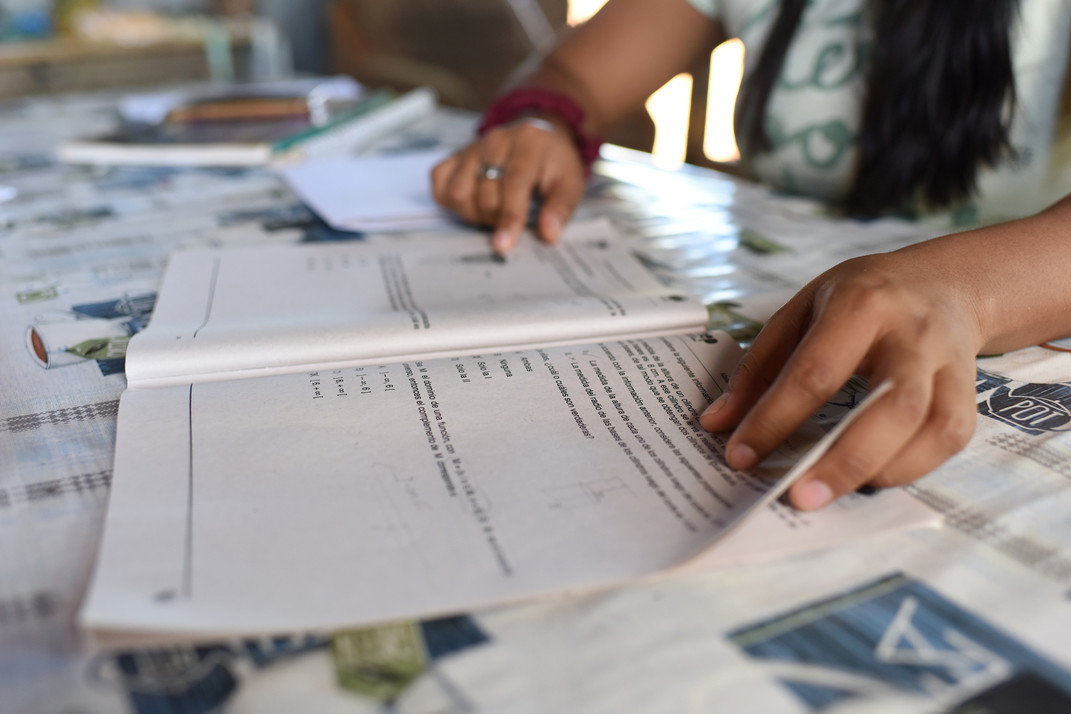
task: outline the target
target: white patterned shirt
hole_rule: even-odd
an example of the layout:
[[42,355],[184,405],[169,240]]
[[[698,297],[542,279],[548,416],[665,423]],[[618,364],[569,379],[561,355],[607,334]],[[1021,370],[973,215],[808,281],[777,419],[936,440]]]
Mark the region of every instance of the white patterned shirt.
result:
[[[856,141],[860,127],[866,70],[865,59],[872,38],[866,16],[866,0],[809,0],[768,104],[767,127],[774,150],[755,156],[744,156],[742,162],[755,177],[780,189],[828,201],[843,197],[849,188],[857,152]],[[1055,167],[1050,164],[1071,35],[1071,0],[1022,0],[1017,24],[1012,36],[1017,105],[1010,137],[1018,158],[978,172],[978,193],[972,201],[952,211],[929,217],[929,222],[958,226],[1005,219],[1032,213],[1071,191],[1071,186],[1054,185]],[[728,36],[740,38],[746,47],[745,74],[753,69],[778,11],[780,0],[688,0],[696,9],[721,22]]]

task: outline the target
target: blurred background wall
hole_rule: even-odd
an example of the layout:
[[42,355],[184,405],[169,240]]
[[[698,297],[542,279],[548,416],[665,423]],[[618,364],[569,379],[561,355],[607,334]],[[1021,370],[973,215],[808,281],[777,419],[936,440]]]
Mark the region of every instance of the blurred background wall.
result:
[[[480,111],[524,61],[543,50],[564,29],[588,19],[606,0],[0,0],[0,100],[27,95],[112,88],[141,88],[194,80],[224,82],[272,79],[293,74],[349,74],[368,85],[404,89],[423,84],[434,86],[444,104]],[[640,112],[607,139],[654,154],[655,162],[671,168],[685,161],[732,170],[738,156],[732,128],[733,107],[742,69],[743,47],[730,40],[654,94]],[[1071,171],[1071,90],[1064,91],[1062,128],[1056,151]]]
[[[526,60],[548,48],[562,31],[589,18],[606,0],[0,0],[0,99],[35,94],[114,88],[154,87],[169,83],[202,80],[219,82],[265,80],[295,74],[350,74],[366,85],[405,89],[421,85],[434,86],[444,104],[478,111],[484,107]],[[612,142],[655,153],[657,162],[671,167],[687,159],[696,163],[734,161],[731,114],[742,58],[740,47],[719,47],[713,69],[707,59],[653,95],[646,108],[608,137]],[[718,101],[707,103],[707,93],[714,93]]]

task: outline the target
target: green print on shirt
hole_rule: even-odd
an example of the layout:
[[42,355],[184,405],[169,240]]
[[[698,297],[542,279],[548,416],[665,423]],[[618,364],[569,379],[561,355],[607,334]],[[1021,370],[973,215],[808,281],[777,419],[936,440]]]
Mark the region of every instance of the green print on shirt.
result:
[[[833,90],[843,87],[857,78],[860,74],[869,54],[870,42],[858,30],[864,22],[862,13],[858,11],[825,18],[820,17],[801,20],[801,26],[797,31],[797,35],[819,37],[823,31],[833,31],[836,38],[808,55],[814,57],[810,73],[803,71],[799,79],[792,79],[793,69],[804,63],[797,61],[799,57],[790,50],[777,84],[778,89],[789,91],[811,88]],[[804,28],[804,24],[816,29]]]
[[[797,80],[788,79],[795,58],[790,49],[777,84],[777,88],[790,91],[811,87],[822,89],[837,89],[847,84],[860,74],[869,54],[869,41],[859,39],[859,32],[848,32],[852,39],[843,36],[818,50],[810,76]],[[809,0],[796,32],[796,36],[815,36],[821,31],[815,28],[847,28],[851,30],[861,27],[864,21],[862,12],[858,10],[829,17],[810,17],[814,12],[814,0]],[[748,36],[779,8],[780,0],[773,0],[747,19],[738,34],[747,46],[758,46]],[[838,72],[838,67],[844,64],[845,57],[851,62]],[[767,34],[770,28],[765,28],[762,34]]]
[[799,144],[801,153],[808,166],[820,169],[828,169],[837,165],[848,152],[854,150],[856,133],[841,120],[835,119],[822,123],[807,125],[792,133],[786,133],[778,117],[770,116],[768,120],[768,132],[773,151],[779,153],[786,147],[793,144]]
[[[777,110],[775,97],[780,94],[787,97],[794,92],[810,90],[843,92],[847,86],[859,80],[870,51],[870,41],[860,39],[854,30],[864,22],[863,14],[856,8],[823,17],[821,8],[816,12],[813,2],[809,2],[797,34],[808,38],[831,33],[832,39],[803,49],[804,57],[790,51],[775,87],[767,117],[767,130],[773,152],[778,153],[794,144],[798,144],[802,158],[811,169],[832,170],[854,151],[858,133],[841,118],[807,124],[791,132],[786,131]],[[767,4],[747,21],[743,35],[757,28],[758,21],[774,13],[780,3],[776,1]]]
[[781,0],[772,0],[767,5],[759,10],[753,15],[748,18],[742,26],[738,34],[741,39],[745,38],[757,24],[773,13],[773,12],[780,4]]
[[818,52],[810,75],[794,81],[788,77],[792,70],[790,63],[786,62],[786,66],[778,80],[777,87],[785,91],[793,91],[809,88],[828,90],[836,90],[848,85],[860,75],[868,50],[868,43],[857,42],[850,48],[843,42],[837,41],[827,45]]

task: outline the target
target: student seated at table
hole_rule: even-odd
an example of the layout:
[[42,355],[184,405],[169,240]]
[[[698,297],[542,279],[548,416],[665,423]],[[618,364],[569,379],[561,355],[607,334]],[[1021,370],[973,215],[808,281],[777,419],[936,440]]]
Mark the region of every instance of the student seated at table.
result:
[[747,352],[726,393],[703,412],[700,423],[712,432],[732,429],[725,458],[736,469],[752,468],[857,372],[874,384],[890,378],[894,385],[790,491],[790,502],[802,509],[816,509],[865,484],[882,487],[905,484],[932,470],[966,444],[975,427],[975,356],[1014,350],[1071,333],[1071,196],[1043,209],[1050,155],[1071,30],[1071,2],[1064,0],[611,0],[596,16],[563,39],[517,87],[498,98],[486,112],[477,140],[433,169],[435,199],[469,221],[493,227],[492,247],[505,254],[519,240],[533,191],[543,199],[536,232],[545,241],[554,242],[582,196],[587,168],[597,155],[598,136],[640,106],[654,90],[726,36],[741,37],[747,49],[745,79],[736,108],[743,165],[754,177],[782,189],[819,197],[850,216],[911,215],[954,226],[965,218],[988,226],[941,237],[899,250],[850,260],[817,277],[775,314]]

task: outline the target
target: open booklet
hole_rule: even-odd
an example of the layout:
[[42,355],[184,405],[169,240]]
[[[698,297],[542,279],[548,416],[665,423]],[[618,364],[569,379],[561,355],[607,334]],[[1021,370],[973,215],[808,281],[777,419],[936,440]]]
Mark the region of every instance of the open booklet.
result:
[[126,374],[132,388],[431,358],[701,330],[707,320],[707,309],[695,298],[661,285],[617,239],[609,222],[596,221],[573,228],[559,247],[527,240],[506,259],[492,254],[487,236],[471,230],[457,235],[431,234],[367,242],[190,252],[173,256],[149,327],[128,346]]
[[[843,500],[818,518],[800,516],[770,501],[786,484],[732,471],[722,461],[722,440],[698,427],[697,414],[722,391],[741,350],[725,335],[700,333],[706,314],[702,304],[662,287],[601,223],[571,230],[558,247],[527,240],[506,262],[491,258],[483,234],[418,236],[391,241],[191,253],[172,259],[151,325],[129,345],[130,388],[122,396],[112,491],[99,560],[81,618],[92,629],[209,634],[328,628],[455,612],[543,593],[605,586],[649,576],[697,558],[744,514],[759,508],[758,553],[797,548],[883,529],[932,521],[931,514],[902,493]],[[797,461],[824,431],[811,424],[763,467],[775,475]]]

